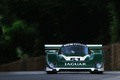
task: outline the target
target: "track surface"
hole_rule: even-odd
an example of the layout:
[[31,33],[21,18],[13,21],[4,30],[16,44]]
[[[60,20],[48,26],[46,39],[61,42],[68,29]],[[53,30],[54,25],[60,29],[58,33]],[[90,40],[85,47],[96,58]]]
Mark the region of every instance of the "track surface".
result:
[[91,74],[88,72],[60,72],[57,74],[46,74],[46,72],[44,71],[21,71],[19,72],[0,72],[0,80],[120,80],[120,72],[114,71],[107,71],[102,74]]

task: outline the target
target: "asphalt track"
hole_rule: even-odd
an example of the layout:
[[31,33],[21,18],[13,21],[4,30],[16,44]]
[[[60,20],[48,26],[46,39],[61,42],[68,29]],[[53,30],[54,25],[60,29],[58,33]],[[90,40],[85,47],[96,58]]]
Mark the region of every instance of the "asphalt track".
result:
[[88,72],[60,72],[57,74],[46,74],[46,72],[44,71],[20,71],[18,72],[0,72],[0,80],[120,80],[120,72],[114,71],[106,71],[102,74],[91,74]]

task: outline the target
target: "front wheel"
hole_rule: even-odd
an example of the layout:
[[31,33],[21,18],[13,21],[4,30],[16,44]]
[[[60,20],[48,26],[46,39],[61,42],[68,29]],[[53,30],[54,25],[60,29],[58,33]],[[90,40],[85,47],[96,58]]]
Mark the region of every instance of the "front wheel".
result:
[[47,71],[47,74],[57,74],[57,72],[49,71]]
[[103,74],[103,71],[92,71],[89,73],[94,74]]

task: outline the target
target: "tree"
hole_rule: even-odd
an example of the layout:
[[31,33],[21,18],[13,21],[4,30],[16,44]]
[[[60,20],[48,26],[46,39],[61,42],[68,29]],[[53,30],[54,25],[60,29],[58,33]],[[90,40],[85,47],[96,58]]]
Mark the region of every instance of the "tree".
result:
[[0,40],[2,35],[3,34],[1,24],[0,26]]
[[119,39],[120,33],[119,34],[120,28],[120,10],[119,12],[120,4],[119,6],[120,1],[118,0],[111,0],[109,3],[110,14],[112,22],[111,20],[110,32],[111,38],[111,43],[114,43],[120,41],[120,37]]
[[[120,30],[119,26],[120,22],[119,7],[119,1],[117,0],[88,0],[76,0],[72,1],[68,0],[21,0],[11,0],[13,1],[7,0],[0,0],[0,22],[2,26],[2,32],[0,31],[2,35],[0,42],[0,43],[3,47],[5,45],[2,44],[14,46],[13,47],[10,52],[15,52],[12,54],[17,54],[17,53],[22,57],[26,56],[31,57],[39,56],[44,54],[44,44],[48,43],[50,44],[54,43],[55,44],[60,44],[72,42],[89,43],[97,43],[108,44],[111,42],[115,42],[120,40],[119,35],[120,35],[119,30]],[[9,49],[9,47],[7,48],[6,46],[6,49]],[[3,50],[5,50],[5,47],[4,48]]]

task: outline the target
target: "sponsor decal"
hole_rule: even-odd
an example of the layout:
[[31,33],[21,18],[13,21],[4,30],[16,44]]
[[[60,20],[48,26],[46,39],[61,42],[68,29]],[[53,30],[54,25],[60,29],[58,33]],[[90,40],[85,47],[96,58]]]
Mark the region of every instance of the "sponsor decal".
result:
[[65,44],[62,46],[76,46],[74,45],[83,46],[88,46],[83,44],[77,43],[68,43],[70,44]]
[[87,64],[85,63],[66,63],[63,65],[68,66],[85,66]]

